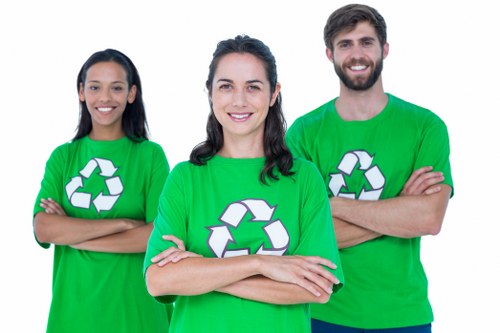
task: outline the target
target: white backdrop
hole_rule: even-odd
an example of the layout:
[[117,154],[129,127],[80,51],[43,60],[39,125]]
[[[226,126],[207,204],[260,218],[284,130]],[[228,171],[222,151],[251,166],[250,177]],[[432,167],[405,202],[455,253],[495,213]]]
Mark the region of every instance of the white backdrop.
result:
[[[171,166],[187,158],[192,147],[204,139],[208,105],[204,87],[211,55],[218,41],[243,33],[261,39],[270,46],[277,59],[285,112],[288,123],[337,95],[338,81],[331,64],[325,58],[322,30],[328,15],[347,1],[279,1],[257,0],[246,2],[213,0],[209,1],[122,1],[91,0],[83,1],[3,1],[0,5],[0,101],[3,129],[0,133],[1,156],[0,173],[3,240],[0,251],[2,266],[0,332],[44,332],[50,302],[53,248],[45,251],[37,245],[32,234],[32,210],[47,158],[56,146],[72,138],[78,119],[76,76],[82,64],[93,52],[109,47],[119,49],[131,57],[140,71],[152,140],[163,145]],[[498,285],[500,253],[496,245],[499,218],[494,211],[499,184],[496,167],[500,161],[494,146],[500,142],[494,117],[500,110],[498,106],[499,51],[497,18],[487,0],[465,1],[373,1],[364,2],[380,10],[388,25],[389,55],[384,64],[384,84],[386,91],[432,110],[445,120],[449,129],[452,148],[451,160],[456,194],[450,202],[442,232],[437,236],[423,238],[423,258],[430,282],[430,296],[436,319],[433,326],[435,333],[488,331],[498,321],[500,292]]]

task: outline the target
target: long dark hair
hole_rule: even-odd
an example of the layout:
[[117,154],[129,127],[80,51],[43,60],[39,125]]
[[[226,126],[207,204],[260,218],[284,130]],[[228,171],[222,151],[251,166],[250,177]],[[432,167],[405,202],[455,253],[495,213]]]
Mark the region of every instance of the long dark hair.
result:
[[[105,62],[114,62],[122,66],[126,73],[128,86],[129,90],[134,84],[137,90],[134,102],[129,104],[128,102],[122,117],[122,127],[127,137],[134,141],[138,141],[148,140],[149,136],[148,127],[142,95],[142,86],[138,72],[134,64],[126,55],[119,51],[112,49],[105,50],[96,52],[89,57],[80,70],[77,77],[77,91],[80,91],[80,86],[85,84],[88,69],[96,63]],[[80,117],[76,135],[73,140],[81,139],[90,133],[92,129],[92,122],[90,114],[85,101],[80,101]]]
[[[219,62],[222,57],[231,53],[248,53],[253,55],[260,59],[264,63],[266,72],[271,88],[271,94],[276,90],[277,84],[277,71],[275,59],[269,48],[260,40],[244,35],[240,35],[232,39],[228,39],[218,43],[209,67],[209,72],[206,86],[209,96],[209,102],[211,111],[209,115],[206,128],[207,132],[207,139],[195,147],[190,154],[190,161],[196,165],[204,165],[209,160],[222,148],[224,141],[222,127],[215,117],[211,100],[212,88],[213,79]],[[292,175],[291,169],[293,165],[293,158],[291,153],[285,143],[286,122],[282,111],[281,100],[281,93],[279,93],[274,104],[270,107],[265,121],[264,138],[264,153],[266,161],[260,175],[260,181],[266,185],[266,176],[277,181],[278,177],[274,172],[275,166],[283,176],[287,176]]]

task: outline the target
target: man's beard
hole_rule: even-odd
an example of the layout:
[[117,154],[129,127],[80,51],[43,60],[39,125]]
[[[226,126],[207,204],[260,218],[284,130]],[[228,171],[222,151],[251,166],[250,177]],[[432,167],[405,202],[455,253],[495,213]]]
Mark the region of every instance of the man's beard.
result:
[[[375,65],[369,77],[365,80],[361,80],[358,78],[353,80],[348,77],[342,69],[341,67],[334,63],[334,68],[339,78],[347,88],[357,91],[362,91],[367,90],[373,86],[380,76],[383,68],[383,59],[380,59]],[[359,64],[361,63],[357,62],[352,64],[353,65]]]

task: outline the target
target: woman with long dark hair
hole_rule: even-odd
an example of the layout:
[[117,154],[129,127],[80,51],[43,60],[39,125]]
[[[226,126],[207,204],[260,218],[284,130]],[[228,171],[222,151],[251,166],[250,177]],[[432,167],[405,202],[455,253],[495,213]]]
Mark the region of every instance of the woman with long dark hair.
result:
[[189,161],[178,164],[169,176],[160,199],[158,216],[148,244],[144,270],[149,292],[161,302],[175,302],[170,332],[310,332],[309,302],[326,302],[342,285],[343,276],[339,261],[328,201],[321,175],[311,163],[301,159],[294,160],[284,141],[285,121],[281,107],[281,97],[274,56],[266,45],[259,40],[245,36],[239,36],[219,43],[213,56],[206,85],[208,92],[210,111],[207,126],[207,139],[193,149]]
[[126,55],[116,50],[109,49],[95,53],[84,63],[77,77],[77,89],[80,102],[80,120],[74,140],[55,148],[47,162],[44,176],[34,210],[34,230],[37,241],[45,248],[55,244],[52,299],[47,328],[47,332],[118,332],[148,332],[153,333],[165,332],[168,322],[166,307],[155,301],[147,292],[141,271],[148,238],[152,229],[152,223],[157,213],[158,198],[169,171],[169,166],[163,150],[159,145],[148,140],[147,122],[143,103],[141,82],[136,67]]

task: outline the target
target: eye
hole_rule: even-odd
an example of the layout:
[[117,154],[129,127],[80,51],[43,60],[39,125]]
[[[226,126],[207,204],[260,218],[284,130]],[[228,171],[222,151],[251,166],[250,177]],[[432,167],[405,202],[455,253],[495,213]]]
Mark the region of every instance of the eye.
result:
[[220,90],[229,90],[233,87],[228,83],[224,83],[225,84],[221,84],[219,87]]
[[120,92],[124,90],[124,87],[122,86],[115,86],[111,89],[113,89],[113,91],[118,92]]
[[338,48],[343,49],[345,49],[349,47],[350,45],[351,44],[347,41],[342,41],[337,44]]
[[256,85],[249,85],[248,88],[249,91],[259,91],[261,90],[260,86]]
[[363,47],[369,47],[373,45],[374,43],[375,42],[371,39],[365,39],[367,40],[363,40],[361,43]]
[[92,91],[96,91],[100,88],[96,85],[90,85],[86,88],[88,88],[88,90]]

